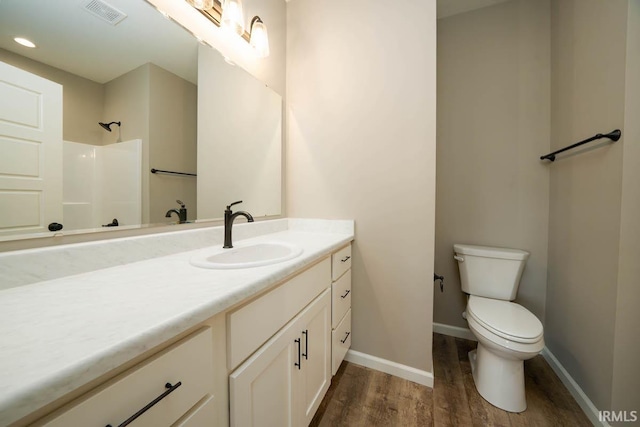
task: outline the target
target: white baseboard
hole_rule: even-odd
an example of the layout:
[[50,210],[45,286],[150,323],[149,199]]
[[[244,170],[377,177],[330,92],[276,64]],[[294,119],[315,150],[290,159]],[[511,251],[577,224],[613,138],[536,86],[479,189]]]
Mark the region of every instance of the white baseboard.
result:
[[469,340],[473,341],[477,341],[476,337],[473,334],[468,328],[464,328],[438,323],[433,323],[433,332],[440,334]]
[[349,362],[386,373],[395,376],[423,385],[432,388],[434,384],[434,377],[432,372],[421,370],[384,359],[349,349],[347,353],[345,359]]
[[546,346],[541,353],[544,358],[548,363],[577,402],[585,414],[594,426],[611,427],[606,421],[599,421],[599,411],[577,383],[566,370],[555,356],[554,356]]

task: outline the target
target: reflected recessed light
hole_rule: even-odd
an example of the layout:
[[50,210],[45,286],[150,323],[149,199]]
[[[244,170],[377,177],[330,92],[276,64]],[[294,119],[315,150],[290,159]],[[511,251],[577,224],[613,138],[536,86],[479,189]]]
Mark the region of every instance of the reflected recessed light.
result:
[[36,46],[34,43],[27,39],[19,37],[15,37],[14,40],[16,42],[26,47],[33,48],[37,47]]

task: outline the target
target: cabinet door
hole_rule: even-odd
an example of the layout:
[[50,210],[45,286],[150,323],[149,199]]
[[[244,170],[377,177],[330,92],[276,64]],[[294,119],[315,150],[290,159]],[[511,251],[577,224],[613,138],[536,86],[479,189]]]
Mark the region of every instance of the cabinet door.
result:
[[299,362],[298,358],[300,342],[298,323],[294,322],[287,325],[230,375],[230,426],[245,427],[265,426],[270,427],[293,427],[297,425],[295,418],[296,414],[295,407],[297,398],[295,392],[300,370],[295,364]]
[[299,395],[304,402],[300,402],[301,415],[300,425],[308,426],[328,389],[331,381],[331,292],[328,288],[318,299],[306,309],[301,320],[302,353],[301,382]]
[[329,287],[244,363],[230,375],[230,413],[232,426],[243,427],[255,426],[284,427],[307,426],[311,420],[330,384],[331,372],[331,292]]

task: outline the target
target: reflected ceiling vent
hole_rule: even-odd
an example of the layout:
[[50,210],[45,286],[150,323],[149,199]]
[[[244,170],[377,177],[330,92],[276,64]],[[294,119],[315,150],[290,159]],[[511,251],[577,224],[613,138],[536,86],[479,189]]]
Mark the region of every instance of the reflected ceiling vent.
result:
[[99,0],[86,0],[81,5],[84,10],[100,18],[108,23],[112,25],[116,25],[127,17],[127,15],[119,10],[103,1]]

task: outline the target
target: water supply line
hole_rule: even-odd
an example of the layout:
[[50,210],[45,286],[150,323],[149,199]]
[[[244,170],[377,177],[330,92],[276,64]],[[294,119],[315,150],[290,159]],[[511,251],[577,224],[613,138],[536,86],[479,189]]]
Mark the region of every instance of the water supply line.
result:
[[444,292],[444,276],[438,275],[435,272],[434,275],[434,282],[437,281],[441,282],[440,283],[440,291],[443,292]]

